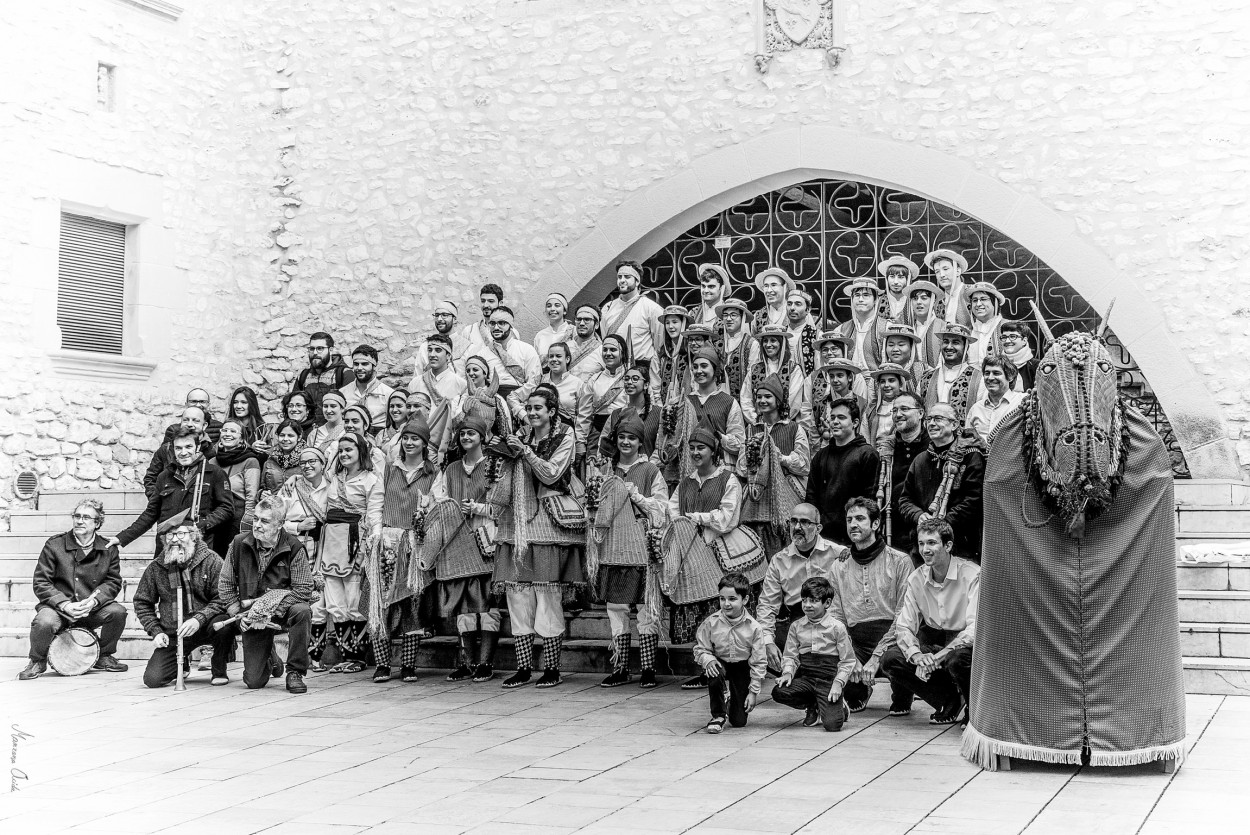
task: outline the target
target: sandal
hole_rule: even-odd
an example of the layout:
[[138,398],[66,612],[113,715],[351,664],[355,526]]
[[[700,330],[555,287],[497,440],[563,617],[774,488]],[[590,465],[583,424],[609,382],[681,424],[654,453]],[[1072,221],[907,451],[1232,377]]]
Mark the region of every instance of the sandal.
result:
[[707,724],[705,727],[705,731],[710,734],[720,734],[723,730],[727,721],[726,717],[713,717]]
[[930,717],[929,724],[934,725],[952,725],[957,723],[961,712],[962,704],[957,702],[954,706],[949,706],[935,711]]
[[343,674],[358,673],[364,671],[366,666],[362,661],[356,660],[349,660],[336,665],[330,669],[330,673],[345,673]]

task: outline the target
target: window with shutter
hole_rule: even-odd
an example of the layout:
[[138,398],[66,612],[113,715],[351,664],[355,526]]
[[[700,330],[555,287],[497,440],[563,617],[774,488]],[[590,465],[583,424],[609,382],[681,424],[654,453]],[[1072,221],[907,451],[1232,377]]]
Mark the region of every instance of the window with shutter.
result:
[[63,349],[121,355],[123,351],[123,313],[127,225],[69,213],[61,213],[57,308],[57,323],[61,331]]

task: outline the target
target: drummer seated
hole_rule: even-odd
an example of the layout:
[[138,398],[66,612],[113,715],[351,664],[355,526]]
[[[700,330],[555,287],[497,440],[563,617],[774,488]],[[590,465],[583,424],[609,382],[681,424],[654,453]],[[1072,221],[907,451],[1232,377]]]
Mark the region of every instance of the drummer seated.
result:
[[[175,528],[166,534],[164,550],[146,568],[133,597],[135,614],[152,640],[153,651],[144,673],[144,684],[151,688],[163,687],[175,681],[177,672],[177,639],[182,638],[185,670],[187,654],[203,645],[212,645],[211,682],[215,687],[229,683],[226,665],[234,634],[230,629],[213,629],[215,625],[227,619],[225,613],[215,606],[219,593],[218,586],[223,560],[205,544],[196,526],[189,523]],[[182,613],[177,612],[177,590],[180,583],[182,590]]]
[[924,563],[909,576],[895,623],[897,644],[884,653],[880,666],[891,682],[894,697],[888,715],[900,716],[910,714],[912,695],[918,696],[935,708],[929,724],[946,725],[956,723],[969,697],[976,610],[979,590],[979,565],[951,555],[954,537],[951,527],[944,519],[928,518],[917,525],[917,546]]
[[122,585],[119,551],[98,534],[105,515],[102,503],[91,498],[80,502],[71,514],[72,530],[49,538],[43,547],[33,575],[33,589],[38,601],[37,611],[30,630],[29,664],[18,676],[20,680],[32,680],[46,672],[48,651],[56,634],[69,626],[100,630],[99,658],[91,669],[108,672],[124,672],[129,668],[115,659],[118,642],[124,630],[127,614],[125,607],[115,601]]

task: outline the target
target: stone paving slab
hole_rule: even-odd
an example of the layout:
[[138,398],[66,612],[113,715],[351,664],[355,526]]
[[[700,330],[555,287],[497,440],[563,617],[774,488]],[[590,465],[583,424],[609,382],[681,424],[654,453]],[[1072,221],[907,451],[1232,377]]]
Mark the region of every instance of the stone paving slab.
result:
[[15,742],[16,792],[0,785],[0,833],[34,833],[319,833],[524,835],[646,833],[741,835],[745,833],[925,833],[1067,835],[1080,831],[1142,835],[1243,832],[1250,817],[1250,696],[1187,696],[1191,757],[1177,775],[1162,774],[1155,766],[1097,769],[1014,762],[1012,772],[984,773],[958,756],[959,729],[928,726],[926,708],[902,719],[885,717],[886,687],[838,734],[800,727],[801,714],[764,700],[745,728],[705,735],[706,695],[679,689],[675,678],[654,690],[597,688],[598,676],[571,674],[558,689],[504,691],[494,683],[452,685],[433,672],[414,683],[373,684],[366,675],[311,675],[308,695],[292,697],[279,685],[248,692],[234,663],[229,687],[210,688],[206,673],[193,673],[185,692],[143,689],[139,663],[128,672],[18,682],[19,658],[0,660],[0,722],[29,735]]

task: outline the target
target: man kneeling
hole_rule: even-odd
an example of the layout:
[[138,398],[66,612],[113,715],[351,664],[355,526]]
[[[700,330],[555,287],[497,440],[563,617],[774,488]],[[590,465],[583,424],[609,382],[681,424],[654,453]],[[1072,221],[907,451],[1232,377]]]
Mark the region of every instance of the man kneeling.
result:
[[256,503],[252,531],[236,535],[230,546],[220,577],[218,605],[238,620],[244,655],[244,683],[250,689],[262,688],[268,683],[271,673],[269,660],[276,630],[284,629],[288,632],[289,648],[286,666],[286,689],[293,694],[308,692],[303,679],[308,670],[311,617],[310,602],[314,593],[313,581],[305,548],[297,537],[283,530],[281,506],[267,493]]
[[881,666],[894,688],[894,702],[889,715],[907,715],[911,708],[899,701],[908,694],[918,695],[936,709],[930,718],[930,724],[947,725],[956,723],[969,692],[980,569],[974,563],[951,555],[954,536],[950,525],[943,519],[927,518],[917,525],[917,545],[924,564],[910,575],[899,612],[895,620],[897,645],[886,651]]
[[839,731],[849,716],[849,710],[842,696],[844,688],[857,666],[856,655],[846,627],[828,609],[834,595],[832,584],[822,576],[805,580],[801,588],[801,605],[805,618],[791,623],[783,655],[783,670],[772,692],[772,699],[779,704],[806,710],[803,726],[814,726],[818,720],[826,731]]
[[[165,547],[145,569],[133,598],[135,614],[152,639],[153,651],[144,673],[144,684],[151,688],[165,687],[177,678],[177,650],[174,641],[182,640],[185,654],[203,645],[212,645],[212,685],[228,684],[226,663],[234,633],[230,629],[213,630],[213,625],[225,620],[224,612],[212,615],[218,596],[219,577],[223,563],[221,557],[205,544],[194,524],[184,524],[165,534]],[[179,585],[182,589],[182,612],[177,611]]]

